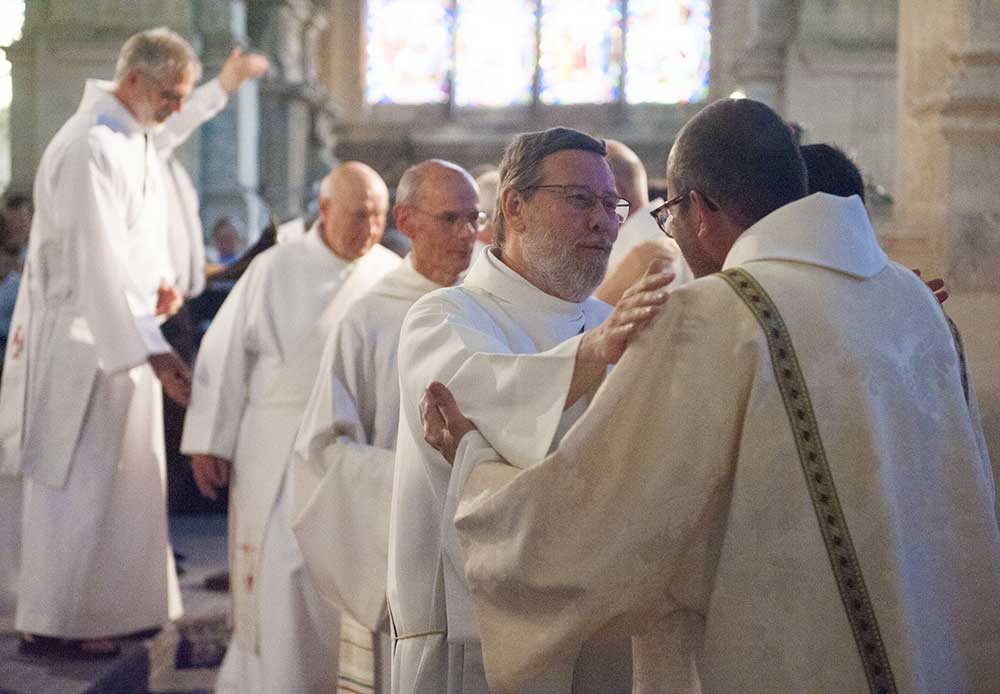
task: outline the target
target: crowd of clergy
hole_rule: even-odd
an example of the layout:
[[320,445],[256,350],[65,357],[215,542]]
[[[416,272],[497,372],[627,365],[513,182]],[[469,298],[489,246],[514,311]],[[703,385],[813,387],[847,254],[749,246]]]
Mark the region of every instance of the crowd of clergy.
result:
[[[82,659],[114,656],[122,636],[157,628],[182,614],[165,508],[162,393],[187,406],[182,443],[200,492],[211,497],[228,488],[232,635],[215,687],[224,693],[377,692],[381,694],[873,692],[1000,692],[1000,548],[993,473],[959,331],[943,311],[941,286],[887,259],[868,220],[861,176],[847,157],[829,146],[801,147],[775,111],[750,99],[713,101],[686,123],[669,148],[666,200],[649,198],[643,164],[622,144],[563,127],[513,136],[497,169],[479,180],[445,159],[425,160],[406,169],[392,196],[379,173],[360,161],[341,162],[321,181],[317,221],[300,236],[259,253],[245,268],[205,335],[192,370],[166,343],[159,324],[204,285],[204,256],[194,188],[172,152],[241,85],[268,69],[264,57],[234,51],[218,76],[195,89],[201,67],[187,42],[166,28],[137,33],[122,48],[113,82],[88,81],[82,103],[44,151],[33,190],[36,209],[0,387],[0,468],[5,512],[21,529],[4,547],[6,565],[20,555],[14,589],[21,652]],[[389,217],[412,246],[404,258],[380,244]]]

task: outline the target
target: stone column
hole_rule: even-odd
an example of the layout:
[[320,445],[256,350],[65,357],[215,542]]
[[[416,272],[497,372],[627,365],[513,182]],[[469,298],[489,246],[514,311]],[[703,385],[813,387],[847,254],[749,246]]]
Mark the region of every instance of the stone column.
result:
[[274,0],[256,5],[253,40],[269,54],[277,68],[261,85],[261,102],[262,194],[276,217],[285,219],[306,213],[314,197],[313,184],[326,173],[332,161],[333,124],[335,107],[322,80],[329,3],[310,0]]
[[[224,216],[230,217],[245,235],[246,240],[252,242],[267,223],[267,211],[259,191],[259,99],[257,82],[249,81],[244,83],[237,94],[232,97],[225,110],[204,125],[191,144],[192,168],[201,193],[201,218],[207,235],[215,221]],[[204,0],[196,4],[198,11],[196,22],[203,46],[202,57],[205,79],[216,76],[234,46],[246,43],[246,18],[243,4],[229,0]]]
[[766,103],[780,113],[784,111],[786,49],[796,32],[798,24],[799,0],[750,0],[750,23],[745,50],[734,68],[747,96]]
[[902,0],[900,7],[897,143],[898,161],[895,230],[887,245],[891,254],[932,273],[944,275],[953,294],[945,307],[962,332],[996,479],[1000,479],[1000,362],[997,358],[996,336],[1000,330],[1000,0]]
[[937,262],[954,289],[1000,291],[1000,0],[901,0],[899,54],[897,205],[893,241],[924,243],[931,258]]

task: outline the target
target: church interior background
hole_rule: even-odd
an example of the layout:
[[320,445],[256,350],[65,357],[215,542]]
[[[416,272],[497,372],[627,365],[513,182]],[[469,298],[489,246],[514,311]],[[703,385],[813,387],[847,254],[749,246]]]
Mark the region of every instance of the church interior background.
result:
[[374,166],[392,186],[408,165],[431,156],[450,159],[466,167],[495,162],[513,133],[564,124],[623,141],[641,155],[652,179],[663,179],[667,152],[679,127],[708,100],[739,94],[764,101],[803,128],[803,141],[837,143],[859,163],[869,187],[869,207],[882,243],[894,259],[946,279],[952,295],[945,307],[963,331],[993,461],[1000,460],[1000,125],[1000,2],[993,0],[355,0],[0,0],[8,81],[0,85],[0,127],[8,132],[0,152],[0,181],[12,192],[29,192],[42,149],[77,106],[86,77],[110,78],[121,42],[137,30],[163,24],[183,33],[200,52],[207,76],[215,75],[234,44],[267,53],[273,67],[259,82],[245,85],[223,114],[206,124],[188,143],[182,157],[200,190],[205,229],[228,215],[251,241],[271,215],[282,221],[305,212],[320,177],[337,160],[358,159]]

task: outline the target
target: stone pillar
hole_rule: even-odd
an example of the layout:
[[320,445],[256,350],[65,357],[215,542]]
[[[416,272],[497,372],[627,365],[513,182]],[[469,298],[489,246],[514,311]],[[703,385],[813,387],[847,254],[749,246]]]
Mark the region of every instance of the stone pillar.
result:
[[276,68],[261,85],[261,132],[262,194],[274,215],[281,220],[306,213],[314,197],[313,184],[327,172],[332,162],[334,105],[321,79],[324,65],[325,38],[328,26],[328,3],[309,0],[275,0],[270,3],[258,3],[255,9],[253,40],[265,50],[276,64]]
[[[232,97],[225,110],[204,125],[191,144],[192,172],[200,190],[202,220],[206,235],[210,234],[212,225],[222,216],[229,216],[244,234],[247,241],[253,242],[267,223],[267,211],[259,189],[259,99],[257,82],[249,81],[243,84],[237,94]],[[203,0],[195,6],[199,9],[195,20],[203,45],[202,56],[205,78],[215,77],[234,46],[246,43],[246,19],[243,3],[229,0]]]
[[890,253],[911,263],[921,262],[925,271],[944,275],[953,294],[945,307],[962,331],[995,476],[1000,479],[1000,362],[997,358],[996,336],[1000,330],[1000,0],[902,0],[900,5],[897,146],[898,157],[895,229],[887,244]]
[[750,24],[746,48],[735,67],[735,71],[748,97],[763,102],[783,114],[785,97],[785,69],[786,47],[795,35],[798,26],[799,0],[750,0]]
[[900,16],[899,55],[897,208],[894,239],[923,241],[953,288],[1000,290],[1000,0],[902,0]]

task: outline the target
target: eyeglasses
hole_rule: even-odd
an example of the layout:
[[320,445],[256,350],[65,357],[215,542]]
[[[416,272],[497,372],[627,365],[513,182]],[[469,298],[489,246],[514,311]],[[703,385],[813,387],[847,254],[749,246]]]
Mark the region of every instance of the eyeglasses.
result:
[[650,214],[654,219],[663,233],[673,239],[673,235],[669,228],[669,223],[673,216],[671,212],[670,208],[686,200],[690,195],[692,191],[688,191],[675,197],[667,201],[650,212]]
[[472,227],[477,233],[484,230],[489,222],[489,216],[484,212],[480,211],[473,214],[464,214],[448,211],[439,213],[435,213],[415,207],[411,208],[435,219],[442,225],[454,231],[458,231],[468,225]]
[[585,211],[592,209],[599,199],[607,214],[614,213],[620,223],[625,221],[628,216],[631,204],[626,200],[615,195],[599,195],[586,186],[569,184],[568,185],[551,184],[531,186],[520,189],[521,193],[530,190],[547,190],[559,194],[574,208]]

